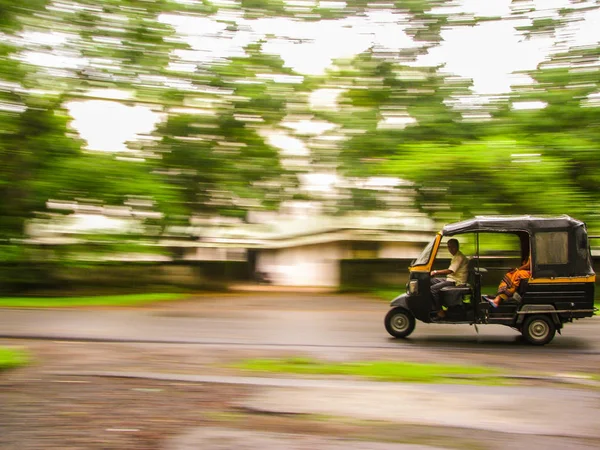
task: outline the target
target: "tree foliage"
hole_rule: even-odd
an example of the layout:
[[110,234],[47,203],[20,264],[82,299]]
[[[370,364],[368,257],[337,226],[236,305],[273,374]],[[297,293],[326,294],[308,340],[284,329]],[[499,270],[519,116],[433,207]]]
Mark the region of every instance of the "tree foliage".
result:
[[579,18],[580,11],[562,11],[559,20],[533,20],[531,27],[519,29],[527,39],[550,35],[562,50],[556,50],[534,70],[525,73],[533,80],[531,84],[513,87],[513,91],[504,96],[484,101],[460,103],[460,99],[474,99],[469,80],[462,80],[445,72],[443,67],[417,67],[399,62],[395,55],[371,50],[347,62],[340,63],[330,77],[343,91],[339,112],[322,114],[326,118],[339,124],[346,138],[340,147],[340,167],[343,173],[358,176],[384,175],[404,178],[416,182],[418,206],[431,215],[446,219],[450,211],[454,217],[466,217],[481,213],[571,214],[586,220],[594,227],[600,226],[597,214],[600,106],[598,100],[600,89],[598,74],[600,65],[598,44],[586,47],[569,47],[557,37],[556,30]]
[[[208,1],[128,0],[49,2],[42,0],[19,2],[0,0],[0,122],[2,137],[0,144],[0,228],[6,238],[24,238],[27,220],[47,210],[47,200],[128,207],[130,198],[147,198],[148,208],[162,217],[161,227],[202,214],[246,217],[249,210],[275,209],[282,200],[302,197],[295,173],[285,168],[281,151],[270,144],[271,135],[284,132],[284,122],[318,119],[336,126],[316,138],[297,135],[311,151],[307,170],[323,167],[355,180],[376,176],[398,177],[414,182],[416,206],[435,217],[449,212],[463,217],[479,213],[570,213],[599,227],[598,211],[600,123],[600,51],[598,45],[573,46],[563,37],[598,5],[582,1],[553,15],[520,7],[515,1],[512,18],[479,18],[462,14],[450,0],[398,0],[392,5],[360,0],[336,4],[293,4],[276,0],[251,0],[217,5]],[[416,60],[442,41],[444,29],[476,25],[486,20],[529,19],[514,21],[522,39],[552,38],[555,45],[549,58],[527,74],[533,81],[495,98],[479,98],[473,93],[471,80],[462,79],[440,67],[425,67]],[[293,39],[280,29],[279,36],[257,34],[247,39],[249,29],[263,19],[283,18],[289,26],[308,21],[358,20],[382,12],[391,14],[415,45],[394,51],[375,45],[357,56],[337,61],[324,76],[301,77],[266,50],[272,41]],[[126,154],[88,152],[71,126],[64,102],[84,97],[100,87],[130,93],[127,103],[149,105],[163,119],[146,141],[131,143]],[[394,195],[377,193],[356,183],[340,196],[339,210],[391,208]],[[242,50],[225,54],[205,51],[175,28],[177,23],[191,18],[216,26],[214,32],[201,35],[224,53],[244,41]],[[327,110],[310,109],[308,94],[322,88],[342,91],[335,108]],[[57,65],[35,66],[32,57],[58,57],[66,59]],[[31,37],[33,32],[52,37],[51,43]]]

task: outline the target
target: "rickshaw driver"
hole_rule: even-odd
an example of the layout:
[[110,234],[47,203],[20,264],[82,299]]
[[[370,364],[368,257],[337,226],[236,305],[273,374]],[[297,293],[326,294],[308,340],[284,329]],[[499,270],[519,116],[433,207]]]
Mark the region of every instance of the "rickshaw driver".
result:
[[[440,299],[440,290],[445,287],[466,284],[468,276],[468,260],[464,254],[459,249],[459,243],[457,239],[450,239],[447,243],[448,250],[452,256],[448,269],[440,270],[435,270],[430,273],[431,277],[431,292],[437,311],[438,317],[443,317],[444,313]],[[446,275],[446,278],[441,278],[437,275]]]

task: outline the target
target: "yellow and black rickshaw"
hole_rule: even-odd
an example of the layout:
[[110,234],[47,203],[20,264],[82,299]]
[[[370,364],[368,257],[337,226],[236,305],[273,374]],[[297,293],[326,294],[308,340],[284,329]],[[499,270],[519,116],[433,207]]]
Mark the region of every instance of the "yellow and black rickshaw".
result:
[[[426,247],[420,255],[409,267],[410,274],[405,293],[394,299],[384,321],[387,332],[395,338],[405,338],[414,331],[416,320],[429,323],[501,324],[517,329],[530,344],[544,345],[550,342],[565,323],[594,315],[594,295],[595,277],[585,223],[565,215],[556,217],[510,216],[479,216],[469,220],[446,225]],[[497,233],[512,235],[520,250],[519,261],[530,260],[530,278],[522,280],[515,294],[495,308],[484,296],[482,278],[489,273],[485,266],[485,249],[480,249],[480,241],[490,242],[490,237],[498,237]],[[461,237],[470,239],[474,247],[474,254],[469,259],[468,283],[441,288],[441,302],[445,311],[442,318],[439,314],[439,305],[435,305],[431,293],[431,273],[436,264],[436,258],[443,253],[441,244],[446,238]]]

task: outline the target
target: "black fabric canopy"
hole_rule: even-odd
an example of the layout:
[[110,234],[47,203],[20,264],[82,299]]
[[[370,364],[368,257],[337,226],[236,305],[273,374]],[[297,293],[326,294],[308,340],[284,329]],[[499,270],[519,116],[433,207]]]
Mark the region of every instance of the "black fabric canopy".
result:
[[[546,217],[526,215],[522,216],[478,216],[472,219],[446,225],[442,230],[443,236],[452,236],[457,234],[486,232],[491,233],[513,233],[520,236],[521,242],[522,259],[526,259],[531,249],[534,277],[568,277],[593,275],[594,273],[585,223],[566,215],[551,217]],[[540,257],[540,246],[545,247],[542,251],[546,252],[550,242],[550,247],[563,248],[565,257],[557,261],[551,261],[547,258]],[[566,236],[560,239],[560,235]],[[546,244],[542,243],[546,238]]]
[[521,231],[532,232],[537,231],[564,230],[584,226],[584,223],[566,215],[553,217],[542,217],[536,216],[525,215],[521,216],[476,216],[475,218],[446,225],[442,230],[443,236],[451,236],[457,234],[472,232],[516,232]]

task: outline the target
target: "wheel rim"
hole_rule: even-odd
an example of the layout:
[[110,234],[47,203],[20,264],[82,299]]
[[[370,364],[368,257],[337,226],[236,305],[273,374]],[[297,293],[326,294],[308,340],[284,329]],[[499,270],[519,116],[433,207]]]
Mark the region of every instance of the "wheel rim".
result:
[[529,331],[532,338],[536,340],[542,340],[548,337],[550,332],[550,328],[548,324],[543,320],[535,320],[530,323],[529,327]]
[[398,313],[393,316],[391,322],[391,326],[394,331],[399,333],[404,332],[408,329],[410,325],[410,321],[407,315],[402,313]]

